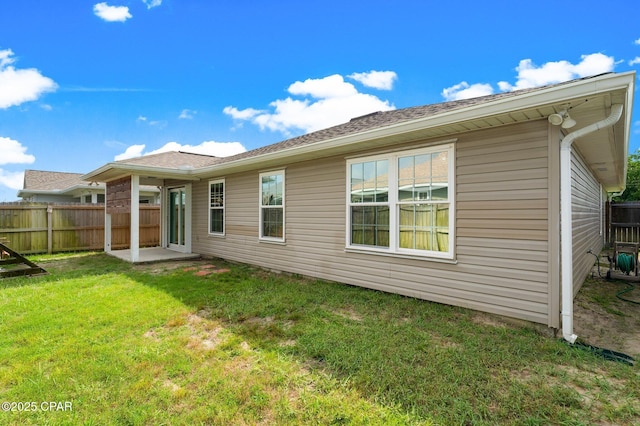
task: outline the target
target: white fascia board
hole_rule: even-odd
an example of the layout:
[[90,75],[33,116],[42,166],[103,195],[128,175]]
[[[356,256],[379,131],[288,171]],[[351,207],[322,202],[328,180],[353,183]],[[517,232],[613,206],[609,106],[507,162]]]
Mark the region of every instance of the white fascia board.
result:
[[623,89],[632,92],[636,72],[628,72],[620,74],[607,74],[589,79],[577,81],[560,86],[552,87],[494,101],[445,112],[436,115],[391,125],[341,137],[319,141],[311,144],[285,149],[270,153],[197,169],[193,172],[200,177],[212,172],[223,171],[227,169],[261,163],[265,161],[284,159],[294,154],[304,154],[322,150],[330,150],[334,148],[380,138],[452,124],[484,118],[516,111],[561,103],[571,99]]
[[105,189],[105,185],[99,185],[81,184],[77,184],[59,191],[61,195],[62,194],[69,194],[75,191],[80,190],[100,190],[104,191]]
[[23,190],[18,190],[17,195],[19,197],[29,196],[34,195],[63,195],[62,190],[57,189],[51,190],[27,190],[21,189]]
[[115,177],[111,180],[124,176],[133,174],[143,176],[151,175],[166,178],[189,180],[199,180],[198,177],[193,176],[194,169],[189,169],[171,168],[117,163],[111,162],[81,177],[82,180],[91,181],[95,181],[95,177],[107,172],[114,170],[118,170],[122,172],[119,177]]

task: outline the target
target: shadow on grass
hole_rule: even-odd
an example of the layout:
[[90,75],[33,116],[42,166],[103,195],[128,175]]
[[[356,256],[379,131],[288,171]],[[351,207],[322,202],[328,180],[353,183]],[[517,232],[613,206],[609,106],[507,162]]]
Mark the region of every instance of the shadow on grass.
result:
[[103,254],[44,262],[51,275],[14,280],[15,286],[54,281],[59,279],[108,274],[123,274],[139,283],[162,291],[180,301],[205,318],[220,321],[232,332],[249,342],[251,347],[293,358],[309,369],[318,370],[348,384],[373,400],[396,407],[428,421],[432,419],[443,424],[519,423],[539,424],[560,423],[577,418],[594,419],[589,407],[581,403],[580,394],[562,382],[562,372],[557,371],[558,364],[575,369],[586,362],[592,370],[604,368],[601,361],[589,355],[573,352],[560,342],[540,335],[530,328],[514,327],[467,310],[340,284],[271,273],[244,265],[230,264],[217,260],[189,262],[198,267],[212,264],[229,272],[198,276],[184,262],[135,266]]
[[96,276],[111,273],[125,273],[131,270],[132,266],[126,263],[102,253],[90,252],[82,252],[80,253],[64,253],[57,255],[48,255],[28,256],[28,259],[46,270],[47,274],[28,276],[22,276],[0,279],[0,289],[4,288],[21,287],[33,285],[39,285],[46,282],[53,282],[63,279],[76,278],[84,276]]
[[229,268],[229,272],[199,277],[180,269],[156,276],[134,272],[134,279],[172,295],[206,318],[218,320],[257,349],[293,357],[310,369],[316,369],[347,382],[361,393],[388,405],[399,406],[408,413],[447,424],[477,424],[487,422],[561,422],[572,417],[580,406],[580,397],[573,389],[558,388],[546,379],[544,371],[562,363],[571,365],[584,360],[585,356],[574,354],[558,341],[539,335],[531,328],[510,326],[497,320],[489,323],[467,310],[351,286],[268,272],[244,265],[230,265],[218,260],[212,260],[218,268]]

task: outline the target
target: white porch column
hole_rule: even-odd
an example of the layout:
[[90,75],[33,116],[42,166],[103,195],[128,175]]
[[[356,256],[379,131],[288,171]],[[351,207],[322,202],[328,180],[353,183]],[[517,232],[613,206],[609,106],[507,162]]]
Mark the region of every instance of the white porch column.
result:
[[104,250],[107,254],[111,252],[111,215],[105,211],[105,227],[104,246]]
[[168,191],[166,187],[162,185],[160,195],[160,246],[164,248],[168,248]]
[[131,175],[131,194],[130,227],[130,242],[131,262],[137,262],[139,259],[139,241],[140,243],[139,234],[140,217],[139,200],[139,175]]
[[107,183],[105,186],[105,203],[104,207],[105,211],[104,230],[104,249],[105,253],[111,253],[112,233],[112,227],[111,214],[108,213],[108,208],[109,204],[107,200],[108,200],[108,196],[109,186]]

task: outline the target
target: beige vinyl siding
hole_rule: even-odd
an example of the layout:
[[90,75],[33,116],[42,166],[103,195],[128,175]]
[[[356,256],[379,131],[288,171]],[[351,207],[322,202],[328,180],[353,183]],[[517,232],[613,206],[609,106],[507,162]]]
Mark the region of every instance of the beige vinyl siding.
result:
[[601,221],[604,199],[601,194],[601,188],[599,183],[586,165],[579,153],[573,148],[572,155],[572,168],[571,172],[572,184],[572,211],[573,263],[573,279],[574,297],[579,290],[595,261],[593,255],[587,253],[589,249],[598,254],[604,245],[604,238],[601,232]]
[[[226,237],[216,237],[207,235],[207,180],[194,183],[193,251],[202,254],[325,279],[548,324],[548,302],[548,154],[547,123],[541,121],[458,135],[455,145],[456,177],[456,219],[455,262],[346,251],[346,159],[342,156],[281,165],[286,175],[286,241],[282,244],[258,242],[258,175],[262,170],[210,178],[226,178]],[[366,151],[361,156],[373,154],[379,151]],[[361,153],[353,153],[349,158],[357,157]]]

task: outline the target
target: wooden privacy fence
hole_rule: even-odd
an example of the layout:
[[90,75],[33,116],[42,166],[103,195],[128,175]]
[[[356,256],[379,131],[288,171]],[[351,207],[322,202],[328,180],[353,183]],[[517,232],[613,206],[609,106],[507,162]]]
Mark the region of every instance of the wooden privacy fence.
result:
[[[104,229],[105,215],[104,204],[58,204],[36,203],[0,203],[0,239],[4,240],[14,251],[25,254],[62,252],[67,251],[104,250]],[[160,207],[156,205],[140,205],[140,247],[151,247],[160,245]],[[112,249],[128,249],[130,241],[130,215],[126,213],[112,214]]]
[[608,226],[606,227],[609,233],[607,240],[612,246],[614,242],[619,242],[640,243],[640,202],[634,201],[627,201],[629,202],[610,203],[608,211]]

